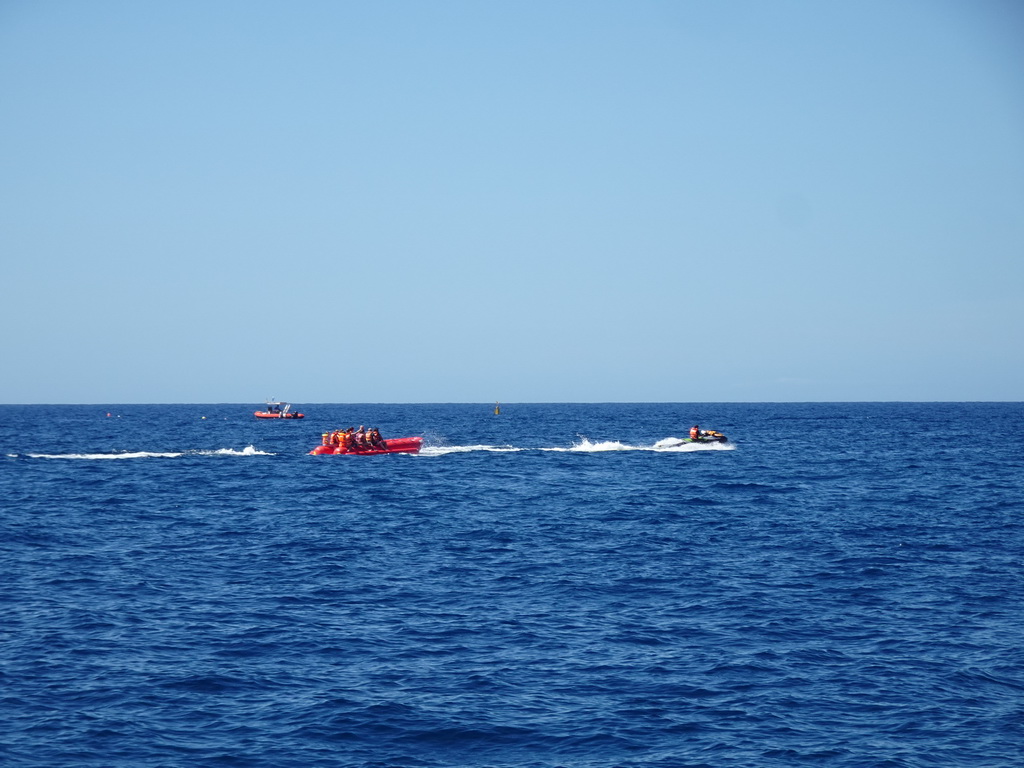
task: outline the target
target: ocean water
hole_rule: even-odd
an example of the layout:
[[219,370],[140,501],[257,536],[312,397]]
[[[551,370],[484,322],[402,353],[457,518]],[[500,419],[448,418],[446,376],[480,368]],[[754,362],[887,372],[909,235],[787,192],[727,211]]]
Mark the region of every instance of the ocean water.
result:
[[[495,416],[492,405],[302,405],[305,421],[257,422],[253,405],[5,406],[0,435],[0,760],[3,766],[476,768],[801,766],[974,768],[1024,765],[1024,403],[730,404],[508,404]],[[421,456],[308,456],[324,429],[362,424],[379,426],[385,437],[424,435]],[[729,435],[729,445],[666,447],[696,422]]]

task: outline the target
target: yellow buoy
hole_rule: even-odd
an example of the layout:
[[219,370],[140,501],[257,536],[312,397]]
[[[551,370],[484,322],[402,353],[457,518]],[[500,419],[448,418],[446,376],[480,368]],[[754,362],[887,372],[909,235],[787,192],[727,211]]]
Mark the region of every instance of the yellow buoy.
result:
[[494,414],[496,415],[500,415],[500,410],[499,403],[496,402],[496,404],[494,410]]

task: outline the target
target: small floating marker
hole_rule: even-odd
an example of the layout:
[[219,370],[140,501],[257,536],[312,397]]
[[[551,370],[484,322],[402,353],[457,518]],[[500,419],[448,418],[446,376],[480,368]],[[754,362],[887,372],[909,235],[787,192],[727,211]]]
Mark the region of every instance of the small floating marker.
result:
[[494,410],[494,414],[496,415],[500,415],[500,405],[497,401]]

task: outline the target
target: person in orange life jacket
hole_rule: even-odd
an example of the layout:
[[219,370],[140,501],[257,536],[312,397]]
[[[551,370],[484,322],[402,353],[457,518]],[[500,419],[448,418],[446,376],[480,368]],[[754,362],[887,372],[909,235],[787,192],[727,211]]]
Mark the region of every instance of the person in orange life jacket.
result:
[[699,425],[695,425],[690,428],[689,435],[691,439],[696,439],[700,437],[701,433]]

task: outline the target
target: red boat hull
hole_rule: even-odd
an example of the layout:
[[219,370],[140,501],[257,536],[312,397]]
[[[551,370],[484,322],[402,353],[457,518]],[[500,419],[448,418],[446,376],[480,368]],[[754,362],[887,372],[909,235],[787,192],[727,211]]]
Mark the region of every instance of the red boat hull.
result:
[[272,412],[256,411],[254,413],[255,417],[265,419],[299,419],[304,418],[304,414],[300,413],[282,413]]
[[310,455],[377,455],[395,453],[418,453],[421,449],[423,437],[407,437],[383,440],[387,449],[348,450],[334,446],[320,445],[310,451]]

